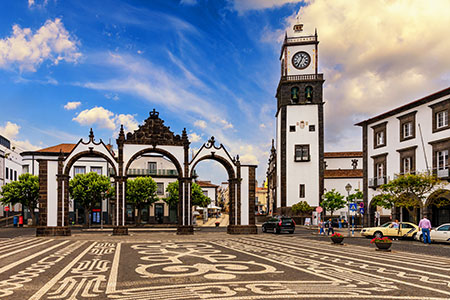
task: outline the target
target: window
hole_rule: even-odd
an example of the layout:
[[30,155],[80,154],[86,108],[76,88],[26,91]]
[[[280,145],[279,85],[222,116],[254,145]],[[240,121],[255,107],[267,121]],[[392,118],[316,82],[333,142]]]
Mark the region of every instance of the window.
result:
[[440,227],[436,230],[439,231],[450,231],[450,225],[444,225]]
[[295,132],[296,130],[296,129],[295,125],[291,125],[290,127],[289,125],[289,131],[291,132]]
[[23,173],[29,173],[29,165],[24,165],[22,171],[23,169]]
[[377,164],[376,165],[376,177],[379,178],[383,178],[384,176],[384,163],[379,163]]
[[439,129],[443,128],[448,126],[448,110],[444,110],[446,111],[441,111],[437,113],[436,114],[436,128]]
[[83,174],[87,173],[86,172],[86,170],[85,166],[75,166],[74,169],[74,175]]
[[13,169],[10,169],[10,180],[13,180]]
[[157,163],[155,162],[149,162],[148,164],[148,168],[150,172],[150,174],[156,174],[157,170]]
[[449,99],[433,104],[429,106],[432,110],[432,133],[436,132],[449,129],[450,127],[448,121],[448,116],[450,109],[450,99]]
[[292,87],[291,90],[291,99],[293,103],[298,103],[299,101],[299,88],[297,87]]
[[310,132],[314,132],[315,130],[315,125],[309,125],[309,130]]
[[164,195],[164,183],[157,183],[157,194],[160,195]]
[[376,146],[380,146],[384,145],[384,133],[382,130],[381,132],[377,132],[376,135]]
[[208,197],[208,190],[202,190],[204,196]]
[[5,175],[6,179],[9,179],[9,169],[10,168],[6,167],[6,172],[5,174],[6,176]]
[[448,168],[448,150],[444,150],[442,151],[437,151],[437,169],[439,170],[443,170]]
[[403,169],[402,173],[404,174],[411,173],[412,167],[412,157],[406,157],[402,159]]
[[295,145],[295,160],[296,162],[305,161],[310,161],[310,156],[309,145]]
[[91,167],[90,171],[99,174],[97,175],[102,175],[102,167]]
[[373,140],[374,148],[377,148],[386,146],[387,136],[386,131],[387,133],[387,122],[383,122],[372,127],[373,131]]
[[305,98],[307,102],[311,102],[313,98],[313,90],[312,86],[307,86],[305,89]]
[[17,172],[15,169],[14,174],[14,180],[17,181]]
[[305,184],[300,184],[299,187],[299,197],[301,198],[305,198]]
[[403,138],[408,138],[413,136],[412,133],[412,123],[410,122],[406,123],[405,122],[402,126],[402,130]]

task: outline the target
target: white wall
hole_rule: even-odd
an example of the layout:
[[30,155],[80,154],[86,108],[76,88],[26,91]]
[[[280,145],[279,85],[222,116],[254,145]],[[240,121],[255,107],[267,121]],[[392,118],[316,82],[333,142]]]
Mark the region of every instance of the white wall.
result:
[[[287,63],[287,75],[315,74],[315,45],[299,45],[297,46],[290,46],[288,47],[287,56],[285,60]],[[301,70],[296,68],[292,65],[292,59],[295,54],[301,51],[307,52],[310,56],[311,61],[310,62],[309,66],[306,68]],[[282,59],[284,59],[284,50],[283,53]]]
[[[286,160],[287,164],[287,206],[291,206],[300,201],[306,201],[312,206],[318,206],[319,202],[319,141],[318,132],[319,128],[318,117],[318,109],[317,105],[293,105],[287,107],[287,133],[286,152],[287,156]],[[294,162],[296,144],[310,144],[310,150],[311,160],[307,162]],[[305,198],[299,198],[299,184],[305,184]],[[296,132],[290,132],[288,127],[292,125],[296,126]],[[309,125],[315,125],[315,131],[309,132]],[[306,126],[302,129],[298,124],[303,121]]]
[[[249,225],[249,167],[243,166],[241,168],[241,179],[242,177],[241,186],[241,225]],[[254,208],[251,208],[253,213]]]
[[347,158],[325,158],[326,164],[327,162],[327,168],[325,169],[353,169],[352,162],[352,160],[357,159],[358,163],[357,165],[357,169],[362,169],[363,167],[363,159],[361,156],[360,158],[354,157],[349,157]]
[[57,188],[57,178],[56,176],[58,168],[58,163],[55,161],[49,161],[48,163],[47,176],[47,180],[48,184],[47,189],[47,226],[57,226],[58,209]]

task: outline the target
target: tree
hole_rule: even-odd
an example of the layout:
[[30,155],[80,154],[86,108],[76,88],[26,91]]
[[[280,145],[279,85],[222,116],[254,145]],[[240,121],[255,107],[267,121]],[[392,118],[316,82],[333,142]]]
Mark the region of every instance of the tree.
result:
[[110,181],[109,177],[103,175],[99,175],[95,172],[91,172],[86,174],[77,174],[74,178],[69,181],[69,192],[72,199],[78,203],[84,208],[85,212],[85,226],[88,226],[90,224],[89,220],[89,216],[91,212],[92,208],[101,203],[102,200],[108,198],[114,191]]
[[313,208],[305,201],[301,201],[293,205],[292,206],[291,208],[293,213],[296,214],[303,213],[307,214],[312,212],[313,210]]
[[11,182],[3,186],[0,194],[2,197],[0,200],[3,204],[10,204],[14,205],[20,203],[22,207],[26,207],[30,211],[32,218],[32,224],[35,225],[36,223],[35,210],[37,207],[39,195],[39,181],[38,176],[36,176],[26,173],[19,176],[19,180]]
[[334,211],[345,207],[346,203],[345,199],[344,201],[344,196],[342,195],[334,189],[331,190],[324,194],[324,199],[321,203],[321,206],[326,210],[331,212],[331,216],[333,216]]
[[355,193],[351,194],[350,193],[347,197],[347,202],[350,203],[354,203],[358,200],[362,200],[363,198],[363,192],[358,189],[355,189]]
[[[191,186],[191,205],[194,206],[207,207],[211,203],[211,199],[203,194],[201,187],[197,184],[193,182]],[[178,180],[169,184],[166,190],[169,194],[169,197],[162,199],[171,207],[175,207],[178,205],[179,197],[179,185]]]
[[155,181],[150,177],[138,177],[136,178],[127,180],[126,195],[128,201],[134,204],[138,212],[137,220],[137,224],[141,224],[141,212],[142,208],[146,205],[152,204],[159,200],[156,194],[157,189],[157,185]]
[[390,208],[394,206],[406,208],[410,214],[414,216],[414,221],[417,222],[417,216],[414,212],[418,209],[422,209],[423,208],[425,197],[437,187],[441,185],[441,181],[434,175],[426,173],[419,173],[417,174],[408,174],[400,175],[393,180],[379,187],[380,194],[374,197],[377,204],[386,208]]

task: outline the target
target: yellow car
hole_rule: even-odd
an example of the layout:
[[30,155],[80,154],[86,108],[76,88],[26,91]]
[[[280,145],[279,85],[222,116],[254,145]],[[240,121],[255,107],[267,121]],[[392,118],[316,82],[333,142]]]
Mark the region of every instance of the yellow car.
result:
[[389,222],[377,227],[373,227],[365,228],[361,230],[361,236],[370,237],[378,237],[380,238],[384,236],[392,237],[407,238],[415,238],[415,237],[419,230],[418,226],[412,223],[406,222],[399,222],[398,227],[394,226],[393,222]]

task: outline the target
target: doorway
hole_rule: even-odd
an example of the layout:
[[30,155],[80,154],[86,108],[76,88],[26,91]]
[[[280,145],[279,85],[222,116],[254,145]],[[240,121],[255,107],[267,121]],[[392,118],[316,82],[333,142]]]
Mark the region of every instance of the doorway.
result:
[[161,224],[163,223],[164,219],[164,204],[158,203],[156,204],[155,205],[155,217],[156,223]]

